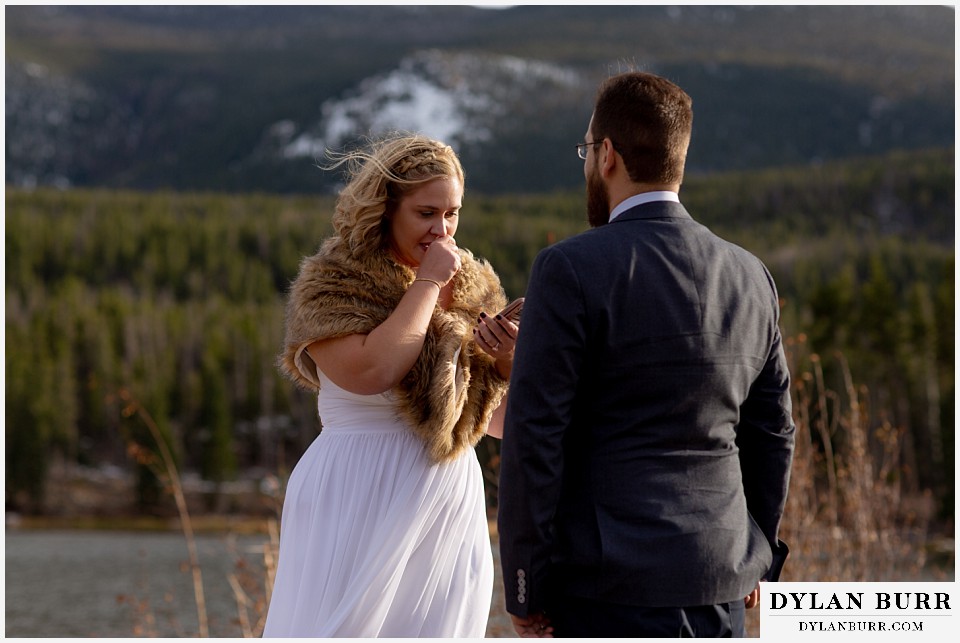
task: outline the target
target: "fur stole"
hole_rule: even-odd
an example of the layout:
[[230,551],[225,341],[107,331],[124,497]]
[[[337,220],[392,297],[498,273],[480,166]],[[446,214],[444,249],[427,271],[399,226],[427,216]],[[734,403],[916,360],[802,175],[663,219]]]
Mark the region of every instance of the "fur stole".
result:
[[[494,360],[475,345],[472,330],[481,311],[499,311],[507,301],[497,275],[487,262],[476,258],[467,250],[460,249],[462,267],[453,280],[453,301],[449,309],[435,308],[424,339],[424,346],[414,366],[394,391],[400,412],[424,442],[430,457],[437,462],[449,460],[478,442],[507,389],[507,382],[495,371]],[[316,340],[372,331],[391,314],[415,277],[415,271],[392,260],[385,251],[358,258],[349,251],[339,237],[329,238],[318,253],[301,261],[299,273],[290,290],[286,313],[286,336],[279,362],[282,372],[302,388],[315,391],[319,388],[315,365],[305,349]]]

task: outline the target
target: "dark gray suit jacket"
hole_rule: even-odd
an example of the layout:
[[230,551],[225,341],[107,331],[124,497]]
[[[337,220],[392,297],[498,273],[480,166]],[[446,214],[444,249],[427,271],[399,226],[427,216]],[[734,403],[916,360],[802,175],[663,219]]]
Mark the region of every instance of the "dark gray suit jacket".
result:
[[794,435],[787,367],[781,344],[778,297],[771,275],[758,259],[695,222],[679,203],[657,202],[634,207],[610,223],[543,249],[534,263],[526,297],[511,380],[501,458],[498,525],[508,612],[522,616],[548,608],[550,590],[612,603],[653,607],[705,605],[743,599],[771,569],[787,490]]

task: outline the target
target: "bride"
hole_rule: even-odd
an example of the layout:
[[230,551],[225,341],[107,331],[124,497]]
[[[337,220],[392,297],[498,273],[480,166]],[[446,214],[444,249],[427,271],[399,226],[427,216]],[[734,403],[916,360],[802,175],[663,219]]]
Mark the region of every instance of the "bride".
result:
[[484,637],[492,597],[493,567],[481,471],[473,447],[486,432],[499,438],[518,325],[487,311],[500,311],[506,300],[496,272],[455,242],[465,178],[456,153],[443,143],[415,135],[386,138],[367,152],[348,155],[350,181],[340,194],[333,220],[335,234],[325,241],[317,254],[304,260],[289,295],[282,369],[299,386],[317,391],[322,431],[300,459],[288,482],[282,516],[279,562],[264,632],[264,637]]

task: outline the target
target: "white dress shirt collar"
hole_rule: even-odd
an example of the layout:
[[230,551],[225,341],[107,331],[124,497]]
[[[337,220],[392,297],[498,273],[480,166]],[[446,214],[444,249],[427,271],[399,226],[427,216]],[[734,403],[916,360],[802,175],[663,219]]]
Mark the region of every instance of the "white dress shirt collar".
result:
[[679,203],[679,197],[677,193],[670,191],[652,191],[631,196],[626,199],[617,205],[610,214],[609,221],[613,221],[618,216],[627,210],[642,204],[659,201],[671,201]]

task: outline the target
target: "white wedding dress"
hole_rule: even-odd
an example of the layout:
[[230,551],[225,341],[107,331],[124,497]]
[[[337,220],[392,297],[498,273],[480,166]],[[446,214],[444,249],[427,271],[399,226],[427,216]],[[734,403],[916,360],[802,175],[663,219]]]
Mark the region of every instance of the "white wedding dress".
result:
[[360,396],[339,388],[321,373],[318,406],[324,428],[297,464],[288,482],[282,515],[278,566],[263,637],[349,637],[353,638],[484,637],[492,598],[493,561],[485,507],[482,475],[474,449],[469,449],[451,463],[435,464],[428,459],[423,443],[398,416],[391,393]]

